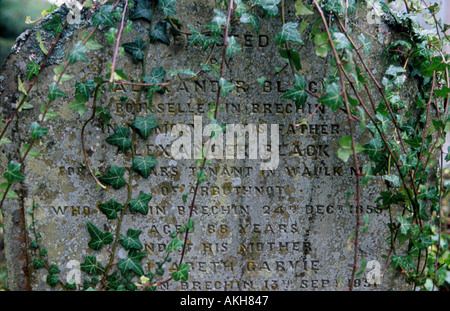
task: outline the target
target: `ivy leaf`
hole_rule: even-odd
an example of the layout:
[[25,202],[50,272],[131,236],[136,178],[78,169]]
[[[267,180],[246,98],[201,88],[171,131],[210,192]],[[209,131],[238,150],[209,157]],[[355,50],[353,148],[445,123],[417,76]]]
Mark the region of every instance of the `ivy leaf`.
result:
[[143,246],[139,238],[139,236],[142,232],[142,230],[134,230],[130,228],[129,228],[127,232],[127,236],[125,236],[121,234],[119,238],[120,242],[125,249],[128,250],[132,249],[136,249],[138,250],[143,248]]
[[170,41],[169,37],[167,33],[167,22],[163,21],[159,21],[151,31],[150,33],[150,37],[152,41],[152,42],[159,41],[169,45]]
[[48,133],[48,129],[44,127],[40,127],[39,123],[37,122],[33,122],[30,127],[31,133],[31,135],[34,140],[38,140],[40,137],[45,135]]
[[223,12],[217,9],[214,9],[215,16],[213,18],[211,22],[206,25],[207,29],[211,30],[213,36],[215,37],[219,36],[222,31],[222,26],[226,26],[227,16]]
[[260,28],[259,25],[259,20],[257,16],[251,13],[243,13],[241,17],[240,18],[240,22],[245,24],[246,23],[250,23],[255,31],[259,35]]
[[364,36],[365,35],[361,33],[358,37],[359,41],[362,43],[362,47],[361,47],[363,51],[366,55],[369,55],[371,50],[371,45],[372,47],[371,41]]
[[84,46],[86,51],[91,50],[99,50],[103,48],[103,46],[97,42],[92,39],[88,40]]
[[13,161],[10,161],[8,165],[7,170],[4,174],[3,176],[5,177],[8,182],[8,184],[12,184],[15,181],[20,181],[25,179],[25,176],[20,173],[21,165]]
[[132,54],[133,61],[136,62],[140,60],[143,60],[144,56],[144,50],[146,46],[146,42],[140,37],[142,36],[138,36],[134,42],[129,42],[122,45],[125,50],[131,54]]
[[282,30],[276,35],[275,40],[276,43],[281,46],[283,44],[287,41],[302,44],[304,43],[300,36],[299,32],[297,30],[298,23],[289,22],[284,24],[283,25]]
[[57,14],[56,14],[52,16],[51,20],[47,22],[43,25],[43,29],[48,30],[52,30],[54,33],[56,35],[61,32],[62,32],[63,28],[61,21],[61,15]]
[[121,271],[122,275],[124,275],[130,270],[137,274],[139,276],[140,276],[144,275],[144,271],[138,259],[127,257],[129,258],[124,258],[119,261],[118,266],[118,267]]
[[172,278],[176,281],[180,281],[185,282],[188,280],[188,275],[190,266],[188,264],[184,263],[183,263],[177,268],[179,269],[171,274]]
[[62,91],[58,89],[56,84],[54,81],[49,87],[49,93],[47,94],[48,98],[50,101],[54,101],[54,100],[59,97],[63,97],[66,95]]
[[389,75],[394,77],[401,73],[403,73],[407,71],[402,67],[393,65],[389,65],[391,66],[386,70],[386,75]]
[[280,0],[258,0],[254,2],[256,3],[254,4],[261,6],[264,10],[266,15],[272,17],[277,15],[279,11],[278,6],[278,4],[282,1]]
[[48,274],[46,280],[46,282],[49,286],[54,287],[58,284],[59,280],[59,278],[57,274]]
[[74,46],[74,47],[71,53],[69,53],[68,58],[70,62],[70,64],[73,64],[78,61],[87,62],[89,62],[88,58],[86,57],[84,53],[86,50],[84,46],[79,42]]
[[152,195],[148,195],[148,194],[141,192],[138,197],[137,199],[131,199],[129,205],[130,203],[130,211],[134,212],[138,212],[144,215],[147,215],[148,211],[148,205],[151,199],[152,199]]
[[344,33],[338,32],[334,32],[332,36],[333,37],[333,41],[335,44],[336,50],[340,50],[345,49],[352,50],[353,48],[353,47],[348,39]]
[[301,66],[300,54],[296,51],[293,49],[289,49],[289,51],[282,49],[280,49],[279,52],[280,56],[284,58],[286,61],[287,63],[292,62],[295,67],[297,70],[301,70],[302,67]]
[[230,36],[232,37],[228,37],[227,41],[226,54],[227,56],[231,58],[234,54],[239,53],[242,49],[237,42],[234,36]]
[[326,57],[329,51],[332,49],[330,44],[329,41],[327,33],[316,33],[314,37],[314,41],[316,45],[316,55],[320,57]]
[[115,27],[115,23],[114,18],[112,13],[113,9],[113,5],[102,5],[104,6],[100,6],[99,11],[92,16],[92,21],[96,27],[103,26]]
[[96,83],[92,80],[88,80],[83,83],[79,82],[75,84],[76,92],[76,94],[82,94],[84,100],[86,101],[89,99],[91,91],[96,87]]
[[144,83],[149,84],[154,84],[156,85],[164,82],[164,78],[166,73],[165,69],[162,67],[156,67],[152,69],[152,72],[150,76],[146,76],[142,79]]
[[226,97],[229,92],[234,89],[234,84],[228,81],[223,78],[220,78],[219,82],[220,90],[220,95],[224,97]]
[[294,86],[293,88],[289,90],[280,97],[283,99],[292,99],[296,102],[296,107],[298,108],[302,106],[306,103],[307,98],[307,94],[305,90],[306,88],[306,81],[304,77],[301,77],[296,74],[295,75],[295,81]]
[[99,179],[107,184],[111,185],[115,190],[119,189],[125,185],[126,183],[125,179],[123,177],[125,169],[112,164],[110,168],[110,171],[104,175],[100,177],[99,178]]
[[179,238],[175,236],[172,240],[168,245],[166,249],[166,252],[167,254],[174,250],[180,250],[183,246],[184,242],[183,241],[178,239]]
[[118,213],[117,212],[121,211],[122,207],[122,205],[112,198],[109,202],[100,204],[98,206],[101,211],[105,214],[108,219],[115,219],[118,217]]
[[296,15],[309,15],[313,14],[313,13],[310,8],[309,8],[304,4],[300,1],[297,1],[295,5],[296,13]]
[[46,48],[45,44],[42,39],[41,36],[41,34],[39,30],[37,30],[36,33],[36,38],[39,44],[39,46],[42,52],[46,55],[48,54],[48,50]]
[[75,95],[75,99],[73,102],[69,104],[69,109],[72,110],[77,111],[81,117],[82,116],[83,116],[86,111],[87,113],[88,109],[84,103],[86,101],[83,94],[79,93]]
[[100,269],[97,266],[97,261],[96,256],[85,256],[85,262],[80,265],[81,272],[82,271],[84,271],[91,275],[98,275],[102,273]]
[[133,159],[133,163],[132,168],[136,171],[140,173],[144,178],[148,177],[151,171],[151,167],[152,168],[159,163],[155,160],[153,156],[151,155],[144,158],[145,157],[137,157]]
[[141,18],[151,22],[153,12],[150,7],[150,2],[146,0],[138,0],[137,3],[136,7],[133,12],[130,16],[130,19],[134,20],[137,19]]
[[28,71],[27,80],[29,80],[34,76],[38,76],[40,67],[35,61],[31,61],[27,63],[27,67]]
[[127,149],[131,147],[131,139],[129,138],[130,132],[129,128],[119,125],[116,129],[115,133],[112,135],[106,138],[106,141],[111,144],[114,145],[118,146],[125,153]]
[[100,230],[92,223],[88,221],[87,222],[87,226],[88,232],[91,238],[91,239],[88,243],[88,245],[91,249],[96,250],[100,250],[103,245],[112,243],[113,241],[113,233],[109,232],[105,232],[105,233]]
[[338,14],[343,13],[344,13],[344,5],[342,2],[342,0],[328,0],[324,7],[324,11],[331,11]]
[[109,44],[113,44],[115,42],[116,38],[117,37],[115,37],[118,32],[118,29],[114,27],[112,27],[105,33],[105,37]]
[[190,37],[189,45],[194,45],[198,43],[203,44],[206,40],[207,39],[206,36],[199,31],[194,28],[193,26],[189,25],[188,26],[192,34]]
[[174,15],[176,14],[176,11],[174,7],[176,0],[159,0],[158,5],[158,9],[162,10],[162,11],[165,16]]
[[139,116],[135,119],[131,125],[132,125],[132,127],[136,129],[141,137],[145,139],[149,136],[152,129],[157,127],[159,125],[154,116],[154,115],[151,115],[151,114],[144,118]]
[[392,174],[388,175],[384,175],[383,177],[386,181],[391,182],[394,186],[398,187],[401,186],[401,180],[399,176]]
[[344,100],[343,99],[341,95],[341,91],[339,85],[335,82],[332,83],[327,85],[326,90],[326,94],[319,98],[318,101],[326,106],[327,106],[331,107],[333,111],[335,111],[342,105]]
[[411,221],[407,219],[407,218],[400,215],[399,215],[396,220],[398,221],[400,225],[399,229],[400,229],[401,234],[406,235],[409,231],[411,229],[412,225]]

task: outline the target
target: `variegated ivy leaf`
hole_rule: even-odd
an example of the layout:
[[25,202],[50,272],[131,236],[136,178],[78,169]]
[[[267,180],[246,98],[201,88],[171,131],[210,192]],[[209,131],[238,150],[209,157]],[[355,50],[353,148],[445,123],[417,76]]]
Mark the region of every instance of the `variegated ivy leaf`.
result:
[[72,51],[73,52],[70,52],[68,56],[71,65],[78,61],[87,62],[89,62],[89,60],[84,53],[86,50],[85,46],[80,43],[82,42],[78,42],[74,47]]
[[174,15],[176,14],[176,11],[174,7],[176,3],[176,0],[159,0],[158,3],[158,9],[162,10],[162,11],[165,16]]
[[234,54],[239,53],[242,49],[237,42],[235,37],[233,36],[229,37],[228,37],[227,41],[226,54],[228,57],[232,57]]

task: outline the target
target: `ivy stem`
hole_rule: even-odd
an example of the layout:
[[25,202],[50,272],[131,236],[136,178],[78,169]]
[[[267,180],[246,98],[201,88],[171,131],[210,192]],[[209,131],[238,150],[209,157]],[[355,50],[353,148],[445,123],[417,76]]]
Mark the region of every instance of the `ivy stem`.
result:
[[116,40],[116,45],[113,57],[113,60],[111,68],[111,74],[109,82],[112,83],[114,80],[114,73],[116,65],[116,62],[119,50],[121,36],[124,28],[124,24],[125,16],[128,5],[128,0],[125,0],[125,3],[124,8],[122,13],[122,17],[120,26]]
[[356,145],[355,140],[352,122],[353,120],[350,109],[347,95],[345,82],[343,65],[340,59],[336,49],[323,11],[317,1],[318,0],[313,0],[313,2],[320,15],[324,25],[327,35],[330,44],[338,67],[340,79],[341,87],[344,99],[345,107],[347,115],[349,126],[353,156],[356,174],[355,173],[356,181],[356,202],[357,206],[356,210],[356,217],[355,240],[354,245],[355,249],[354,254],[354,261],[351,278],[350,291],[352,291],[357,268],[358,256],[359,238],[360,216],[360,179],[361,173],[360,173],[356,149]]
[[[119,217],[117,226],[115,240],[111,252],[110,259],[104,273],[101,283],[100,290],[105,286],[105,282],[107,275],[113,264],[115,257],[115,253],[118,245],[120,234],[122,222],[125,214],[127,210],[132,197],[132,186],[133,170],[131,165],[129,172],[129,176],[127,186],[127,201],[122,207],[121,213]],[[150,45],[150,38],[146,45],[142,62],[142,72],[141,76],[144,77],[146,74],[146,61]],[[136,155],[135,147],[137,135],[135,130],[133,130],[132,133],[131,143],[132,163]],[[141,86],[136,97],[136,103],[139,103],[144,87],[145,86]],[[133,116],[133,120],[136,120],[137,116],[137,105],[134,105]],[[126,11],[127,4],[124,8],[124,12]],[[112,70],[111,75],[112,78],[114,72]],[[119,41],[119,37],[115,40]],[[124,13],[123,16],[126,14]],[[151,29],[151,23],[150,26]]]
[[[229,6],[227,20],[225,27],[224,43],[223,45],[222,58],[220,70],[220,78],[223,78],[224,74],[224,69],[225,65],[227,42],[228,34],[230,23],[232,11],[234,10],[233,5],[233,0],[229,0]],[[194,191],[193,198],[190,205],[189,219],[193,218],[192,217],[195,204],[200,183],[198,178],[196,184]],[[184,241],[178,266],[180,266],[183,262],[186,251],[189,233],[190,229],[187,229],[185,234]],[[214,119],[217,119],[217,115],[220,102],[220,96],[221,88],[219,85],[217,93],[215,110],[214,115]],[[171,275],[169,278],[163,281],[153,283],[145,286],[158,286],[166,283],[173,279]],[[204,156],[200,170],[204,169],[206,164],[207,158]]]

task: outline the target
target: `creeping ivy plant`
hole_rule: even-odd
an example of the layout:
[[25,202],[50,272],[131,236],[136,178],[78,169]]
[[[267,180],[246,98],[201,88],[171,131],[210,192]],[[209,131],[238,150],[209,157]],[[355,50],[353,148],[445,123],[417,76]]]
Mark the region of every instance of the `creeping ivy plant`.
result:
[[[199,185],[209,180],[204,167],[211,162],[204,156],[197,161],[198,168],[193,195],[186,193],[180,199],[191,208],[188,219],[170,234],[164,258],[157,262],[154,272],[144,269],[143,261],[147,256],[141,239],[142,231],[137,228],[123,228],[123,220],[128,211],[142,217],[147,216],[152,196],[151,189],[137,194],[132,191],[133,179],[147,179],[158,162],[151,154],[137,155],[135,148],[138,141],[147,141],[158,124],[158,116],[154,114],[140,115],[135,104],[132,119],[129,123],[115,125],[113,112],[97,104],[104,92],[113,90],[116,85],[137,87],[139,91],[136,98],[126,98],[138,104],[145,95],[150,112],[154,93],[162,93],[177,78],[183,81],[211,71],[218,80],[217,100],[210,106],[208,117],[216,126],[222,101],[235,89],[235,84],[225,78],[225,63],[243,51],[231,29],[237,23],[246,24],[258,35],[265,20],[280,17],[281,23],[273,42],[286,64],[285,68],[274,68],[274,75],[283,70],[292,71],[291,87],[279,99],[293,102],[300,109],[312,95],[318,103],[347,118],[349,131],[339,138],[337,156],[342,162],[351,162],[355,170],[355,188],[347,192],[346,200],[356,202],[355,232],[348,232],[347,246],[354,251],[354,263],[349,288],[353,289],[354,279],[363,273],[368,263],[358,249],[360,234],[366,234],[371,221],[367,215],[361,220],[360,203],[362,187],[375,179],[384,181],[385,186],[375,199],[380,208],[386,210],[390,217],[385,270],[392,267],[401,271],[408,283],[423,290],[434,290],[449,286],[450,265],[449,238],[445,220],[448,214],[443,202],[449,191],[443,175],[443,160],[450,160],[450,150],[444,150],[444,139],[450,130],[450,118],[448,112],[450,88],[449,57],[441,51],[450,42],[446,32],[450,27],[436,17],[441,6],[421,0],[405,0],[403,11],[396,11],[389,5],[392,1],[368,0],[330,0],[294,1],[296,20],[286,22],[285,0],[218,0],[207,25],[183,25],[176,17],[179,7],[176,0],[111,0],[100,3],[87,0],[83,5],[92,12],[92,25],[80,41],[74,43],[64,62],[54,68],[54,78],[47,90],[47,102],[41,106],[39,119],[32,122],[29,131],[30,137],[18,159],[12,159],[3,170],[4,182],[0,185],[1,207],[6,200],[20,198],[12,186],[25,180],[24,163],[27,156],[39,157],[33,146],[46,138],[49,130],[46,124],[58,116],[52,109],[66,94],[61,83],[74,83],[75,92],[67,107],[81,116],[90,111],[92,115],[82,126],[82,139],[86,165],[99,188],[126,191],[128,195],[125,202],[112,198],[98,204],[98,208],[111,226],[101,227],[89,221],[85,222],[90,251],[80,266],[85,276],[83,285],[62,281],[59,267],[51,263],[34,215],[39,206],[35,203],[26,213],[32,218],[30,247],[36,250],[32,267],[47,270],[46,282],[51,287],[59,287],[64,290],[154,290],[157,286],[173,281],[188,281],[190,266],[184,260],[189,235],[194,229],[193,209]],[[0,145],[13,143],[8,131],[17,114],[33,107],[27,101],[56,44],[62,40],[69,26],[65,16],[58,11],[41,21],[41,28],[36,33],[36,39],[45,58],[41,60],[31,59],[26,65],[26,75],[17,77],[20,97],[13,112],[4,123],[0,133]],[[372,46],[368,35],[353,36],[352,19],[359,2],[383,15],[384,21],[399,29],[402,35],[386,48],[384,55],[390,65],[378,81],[365,58]],[[169,71],[162,67],[152,68],[150,73],[146,73],[146,60],[150,46],[171,43],[171,33],[188,33],[189,45],[199,47],[207,55],[197,68],[179,68]],[[131,160],[122,167],[111,163],[103,173],[91,167],[85,145],[84,132],[86,125],[95,119],[113,131],[106,139],[107,144],[121,155],[131,155]],[[307,76],[303,75],[300,50],[309,39],[314,43],[316,56],[329,59],[332,74],[323,80],[323,93],[313,93],[308,88]],[[90,51],[109,49],[115,52],[107,67],[109,74],[104,77],[73,82],[68,68],[77,62],[86,63],[92,61]],[[143,71],[140,77],[128,77],[116,61],[125,54]],[[122,33],[130,32],[137,20],[145,22],[148,27],[148,39],[138,34],[131,42],[123,42]],[[402,89],[409,80],[414,80],[418,88],[413,100],[404,96]],[[217,47],[222,48],[222,59],[216,64],[211,64],[209,54]],[[102,46],[95,40],[95,34],[104,36],[110,46]],[[371,138],[363,143],[356,134],[357,128]],[[106,249],[109,255],[107,262],[102,262],[97,254]],[[432,29],[423,28],[417,21],[420,14]],[[266,76],[256,76],[254,82],[264,87]],[[176,258],[175,270],[168,271],[165,264]],[[122,247],[127,253],[118,260],[118,247]],[[363,158],[371,160],[365,166],[360,167]],[[307,123],[314,112],[301,123]],[[433,161],[438,154],[440,162]]]

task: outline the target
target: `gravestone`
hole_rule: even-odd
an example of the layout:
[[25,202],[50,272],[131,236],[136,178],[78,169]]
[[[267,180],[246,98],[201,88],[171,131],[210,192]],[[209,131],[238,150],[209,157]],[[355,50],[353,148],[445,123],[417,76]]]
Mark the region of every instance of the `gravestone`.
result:
[[[230,35],[235,37],[242,50],[225,62],[224,78],[234,84],[234,88],[220,104],[217,120],[222,125],[241,125],[260,133],[267,131],[272,158],[252,147],[263,145],[250,130],[243,157],[226,157],[224,146],[222,159],[214,158],[204,166],[208,179],[199,186],[193,212],[194,230],[189,237],[184,261],[190,265],[189,278],[186,282],[170,281],[157,290],[346,290],[349,286],[353,266],[354,247],[350,238],[356,227],[356,204],[351,200],[355,187],[355,171],[351,161],[345,163],[337,157],[338,141],[348,133],[347,117],[319,104],[314,96],[309,96],[305,105],[298,109],[293,101],[279,98],[292,87],[293,76],[274,39],[282,27],[281,17],[264,18],[262,10],[256,7],[255,12],[261,19],[259,33],[249,24],[236,23],[231,26]],[[51,108],[59,117],[44,122],[49,131],[33,149],[42,155],[26,158],[24,168],[25,180],[12,188],[21,198],[6,201],[3,209],[9,282],[12,290],[47,290],[46,271],[33,269],[32,261],[37,251],[29,246],[34,239],[33,225],[41,235],[39,243],[48,250],[49,262],[58,264],[63,281],[73,278],[81,285],[86,274],[79,269],[85,257],[93,254],[105,267],[109,258],[109,244],[97,252],[87,247],[90,239],[86,226],[87,220],[103,231],[115,232],[118,220],[108,220],[98,207],[113,198],[123,205],[127,199],[126,186],[116,191],[109,186],[102,190],[89,172],[83,151],[81,132],[85,124],[84,140],[91,167],[102,176],[111,166],[130,167],[131,152],[124,153],[105,141],[117,126],[131,122],[138,88],[128,86],[105,89],[97,104],[107,109],[112,116],[109,127],[97,120],[87,123],[92,112],[88,111],[81,116],[68,106],[74,101],[75,83],[109,74],[108,62],[113,59],[114,48],[104,37],[106,29],[96,32],[95,40],[105,48],[86,52],[89,62],[76,62],[65,72],[74,78],[59,85],[66,97],[57,99]],[[172,146],[182,134],[171,131],[175,125],[189,125],[193,141],[201,135],[205,143],[210,133],[202,132],[210,122],[208,113],[217,96],[219,80],[212,72],[205,72],[187,81],[167,86],[164,94],[155,93],[150,111],[147,100],[138,103],[138,116],[153,115],[159,124],[145,141],[140,138],[135,154],[142,157],[153,155],[158,162],[146,180],[135,173],[132,181],[133,199],[141,193],[152,194],[147,215],[129,212],[124,215],[121,234],[126,235],[125,227],[141,230],[140,238],[147,256],[141,261],[145,271],[155,271],[158,261],[164,260],[171,233],[189,220],[189,205],[193,198],[198,168],[196,158],[185,159],[174,156]],[[2,164],[17,159],[29,137],[30,123],[39,120],[42,104],[46,102],[48,87],[54,80],[54,69],[64,63],[65,57],[92,27],[90,9],[85,9],[79,23],[70,24],[63,33],[44,71],[40,75],[28,101],[34,108],[20,111],[8,135],[15,144],[3,145]],[[379,208],[375,200],[381,184],[374,182],[362,188],[361,219],[367,214],[370,220],[367,232],[360,237],[358,263],[365,258],[378,273],[382,273],[389,250],[388,212]],[[2,71],[1,109],[4,116],[10,115],[19,96],[18,75],[25,82],[29,58],[43,59],[35,34],[39,29],[44,39],[51,41],[52,35],[38,26],[19,38]],[[209,56],[200,46],[189,45],[189,34],[170,34],[170,44],[153,43],[146,57],[146,73],[163,66],[166,72],[189,68],[200,69]],[[354,34],[364,33],[373,45],[366,62],[379,79],[387,66],[381,55],[393,36],[387,24],[370,21],[366,7],[359,7],[350,24]],[[311,95],[323,92],[321,81],[330,74],[330,59],[316,56],[313,38],[303,38],[306,44],[299,49],[302,67],[298,74],[305,77]],[[213,1],[179,0],[176,5],[176,17],[186,29],[188,24],[202,30],[213,15]],[[355,290],[405,290],[404,279],[389,267],[378,283],[370,284],[367,270],[354,280]],[[141,77],[141,65],[127,53],[116,64],[129,77]],[[137,36],[148,38],[149,23],[141,19],[134,21],[133,31],[122,35],[122,42],[133,42]],[[209,60],[211,65],[221,64],[223,47],[219,43]],[[285,13],[287,21],[300,21],[290,0]],[[180,250],[162,267],[172,272],[177,268]],[[115,255],[117,261],[127,256],[127,251],[119,245]],[[153,18],[155,22],[165,17],[156,9]],[[56,12],[66,17],[68,10],[63,7]],[[312,15],[309,19],[309,28],[319,16]],[[166,81],[177,81],[177,76],[166,75]],[[230,130],[228,126],[222,140],[224,144]],[[317,109],[306,124],[301,122]],[[256,80],[263,76],[267,79],[261,84]],[[278,147],[279,161],[274,158]],[[26,212],[33,208],[33,215]]]

